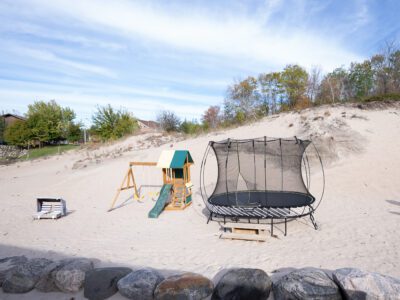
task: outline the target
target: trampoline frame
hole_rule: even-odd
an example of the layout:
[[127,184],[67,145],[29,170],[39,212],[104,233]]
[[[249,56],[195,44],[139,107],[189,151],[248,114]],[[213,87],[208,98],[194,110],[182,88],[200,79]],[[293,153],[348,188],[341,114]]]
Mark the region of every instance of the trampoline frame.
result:
[[[209,216],[207,220],[207,224],[211,221],[222,221],[226,224],[226,218],[230,218],[233,222],[239,222],[247,219],[248,223],[252,223],[255,219],[258,225],[265,220],[270,220],[271,230],[271,237],[273,234],[274,220],[284,221],[285,228],[284,235],[287,236],[287,221],[308,216],[315,230],[319,228],[314,217],[314,213],[321,203],[324,195],[325,187],[325,175],[322,160],[316,147],[312,141],[306,141],[313,146],[321,166],[323,180],[322,185],[322,192],[318,201],[310,194],[309,189],[311,184],[310,177],[311,172],[308,157],[305,148],[300,162],[304,165],[305,182],[301,170],[300,172],[307,194],[301,193],[313,199],[309,204],[302,206],[290,207],[278,207],[256,206],[248,207],[244,206],[222,205],[211,204],[209,200],[214,196],[215,188],[209,198],[206,191],[204,177],[207,160],[210,150],[213,149],[214,155],[217,156],[212,146],[215,143],[245,142],[253,141],[258,139],[249,139],[237,140],[229,139],[224,141],[218,142],[210,141],[205,151],[201,165],[200,174],[200,191],[204,202],[209,212]],[[281,145],[281,140],[299,142],[303,141],[294,136],[294,139],[285,139],[277,138],[269,139],[268,141],[274,141],[279,140]],[[272,192],[293,193],[298,193],[300,192],[280,191],[271,191],[265,190],[264,193]],[[248,190],[232,192],[230,193],[245,192],[252,192]],[[264,137],[265,143],[268,137]],[[263,193],[262,189],[257,191]]]

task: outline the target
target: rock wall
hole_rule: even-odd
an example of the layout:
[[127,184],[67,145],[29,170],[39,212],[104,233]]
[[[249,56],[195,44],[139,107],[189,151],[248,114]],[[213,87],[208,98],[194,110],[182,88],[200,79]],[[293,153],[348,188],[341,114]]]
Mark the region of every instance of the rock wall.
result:
[[84,297],[90,299],[106,299],[118,293],[129,299],[141,299],[145,300],[158,299],[210,299],[214,300],[223,299],[333,299],[391,299],[396,300],[400,299],[400,280],[395,278],[380,274],[352,268],[343,268],[332,271],[314,268],[292,269],[281,269],[273,272],[270,276],[264,270],[247,268],[234,268],[221,271],[212,280],[199,274],[184,272],[170,276],[165,276],[161,271],[150,268],[143,268],[135,270],[123,267],[96,268],[91,260],[83,258],[67,259],[55,262],[45,258],[28,259],[22,255],[0,259],[0,285],[5,293],[26,293],[36,289],[41,292],[57,292],[72,294],[84,288]]

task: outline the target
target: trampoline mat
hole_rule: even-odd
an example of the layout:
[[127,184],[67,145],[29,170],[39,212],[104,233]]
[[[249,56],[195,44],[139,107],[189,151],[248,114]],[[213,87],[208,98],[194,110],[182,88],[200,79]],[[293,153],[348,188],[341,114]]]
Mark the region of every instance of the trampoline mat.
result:
[[239,192],[225,193],[211,196],[208,200],[209,203],[216,206],[237,207],[249,208],[254,207],[279,208],[300,207],[310,205],[316,200],[312,195],[296,192],[286,192],[264,191],[237,191]]

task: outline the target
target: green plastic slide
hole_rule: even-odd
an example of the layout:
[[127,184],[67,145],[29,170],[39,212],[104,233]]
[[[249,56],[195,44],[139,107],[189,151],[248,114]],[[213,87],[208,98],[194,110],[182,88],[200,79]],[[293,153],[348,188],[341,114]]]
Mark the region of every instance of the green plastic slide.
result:
[[160,215],[164,208],[166,204],[169,199],[172,186],[171,184],[166,184],[162,186],[159,196],[154,206],[147,216],[150,218],[158,218],[159,214]]

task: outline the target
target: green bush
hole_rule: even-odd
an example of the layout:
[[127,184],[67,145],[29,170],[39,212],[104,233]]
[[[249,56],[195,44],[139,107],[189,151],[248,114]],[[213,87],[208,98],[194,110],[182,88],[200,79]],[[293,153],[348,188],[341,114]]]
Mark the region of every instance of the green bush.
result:
[[396,93],[389,93],[391,94],[376,95],[363,98],[362,99],[361,101],[364,102],[383,101],[400,101],[400,94]]
[[120,138],[126,135],[134,133],[138,128],[137,120],[130,113],[122,109],[116,110],[110,105],[103,107],[98,107],[96,112],[92,117],[93,122],[92,131],[103,141],[112,140]]
[[199,124],[196,122],[187,121],[185,120],[180,126],[180,131],[184,132],[186,134],[198,134],[202,132],[203,131],[203,127]]
[[30,129],[28,126],[27,122],[23,121],[17,121],[6,127],[4,134],[4,139],[8,144],[23,147],[27,147],[32,139],[32,134]]

